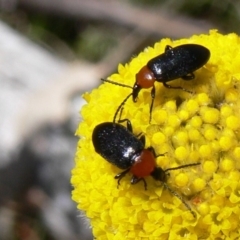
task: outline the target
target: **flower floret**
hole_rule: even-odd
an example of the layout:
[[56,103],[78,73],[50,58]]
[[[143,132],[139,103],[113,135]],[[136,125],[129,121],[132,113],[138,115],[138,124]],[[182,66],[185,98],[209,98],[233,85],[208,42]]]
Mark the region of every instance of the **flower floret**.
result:
[[[77,203],[77,207],[85,212],[91,223],[95,239],[133,239],[137,240],[150,239],[240,239],[240,118],[240,38],[235,34],[222,35],[213,29],[209,34],[195,35],[188,39],[182,39],[175,41],[167,38],[146,49],[127,64],[119,64],[117,73],[112,74],[108,79],[126,85],[133,86],[136,74],[150,59],[164,53],[166,45],[173,47],[191,43],[202,45],[210,50],[211,56],[206,64],[193,73],[195,77],[191,82],[178,79],[167,82],[170,86],[181,87],[187,90],[177,89],[169,89],[163,86],[163,80],[155,81],[156,94],[152,111],[151,123],[149,123],[149,109],[152,98],[149,89],[140,90],[136,103],[130,98],[126,101],[122,114],[122,119],[129,119],[132,124],[134,136],[146,136],[146,148],[152,146],[156,153],[156,165],[166,174],[166,182],[156,181],[150,176],[145,177],[147,191],[142,180],[137,185],[131,185],[131,173],[127,174],[119,183],[113,177],[123,171],[110,163],[94,151],[92,140],[92,132],[97,125],[104,122],[111,122],[118,107],[125,97],[131,93],[132,89],[105,83],[90,93],[85,93],[83,97],[87,103],[81,110],[83,120],[75,133],[80,137],[78,144],[75,160],[75,166],[72,172],[71,182],[74,188],[72,195],[73,200]],[[194,163],[198,165],[164,172],[167,169]]]

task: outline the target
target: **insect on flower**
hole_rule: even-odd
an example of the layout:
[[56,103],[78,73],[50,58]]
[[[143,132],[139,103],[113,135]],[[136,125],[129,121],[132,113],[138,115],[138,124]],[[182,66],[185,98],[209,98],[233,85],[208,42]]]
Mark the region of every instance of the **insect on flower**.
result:
[[[118,186],[122,178],[129,172],[132,174],[131,184],[135,184],[141,181],[145,184],[144,185],[145,189],[147,189],[147,184],[144,178],[148,176],[152,176],[156,180],[162,182],[164,187],[169,190],[172,194],[181,200],[182,202],[192,214],[195,218],[197,216],[192,210],[190,206],[186,203],[182,196],[180,195],[168,186],[167,181],[168,172],[174,170],[198,165],[201,163],[194,163],[166,169],[164,170],[156,164],[156,158],[162,155],[157,156],[153,147],[145,148],[145,135],[135,136],[132,131],[132,127],[131,123],[128,119],[124,119],[117,122],[104,122],[96,126],[93,131],[92,136],[92,141],[96,152],[102,156],[105,160],[123,170],[125,170],[115,176],[115,179],[118,179]],[[127,124],[127,128],[119,123],[126,122]]]
[[136,79],[133,87],[106,79],[100,79],[104,82],[108,82],[120,86],[130,88],[132,89],[132,93],[123,100],[124,103],[131,95],[135,103],[139,93],[142,88],[146,89],[151,88],[151,93],[152,101],[150,107],[150,115],[149,122],[151,122],[151,115],[153,107],[155,96],[155,81],[163,83],[166,88],[173,89],[180,89],[187,92],[192,93],[192,91],[186,89],[180,86],[172,86],[168,84],[168,82],[181,78],[188,81],[193,80],[195,76],[193,72],[200,68],[207,63],[210,57],[210,51],[205,47],[201,45],[195,44],[184,44],[173,48],[173,47],[166,45],[165,52],[159,55],[148,61],[146,65],[142,67],[136,75]]

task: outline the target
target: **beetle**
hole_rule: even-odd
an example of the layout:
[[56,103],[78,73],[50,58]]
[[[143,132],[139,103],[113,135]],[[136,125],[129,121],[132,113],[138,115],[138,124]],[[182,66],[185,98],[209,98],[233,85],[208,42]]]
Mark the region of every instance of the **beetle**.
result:
[[[115,179],[118,179],[118,186],[122,178],[129,172],[132,173],[131,184],[135,184],[143,180],[145,190],[147,190],[147,184],[144,178],[148,176],[152,176],[156,180],[162,182],[164,187],[170,191],[174,196],[178,197],[190,212],[196,217],[196,215],[191,208],[178,193],[171,189],[167,184],[167,176],[169,171],[198,165],[201,163],[194,163],[166,169],[164,170],[156,164],[156,158],[162,155],[157,156],[153,147],[145,148],[145,136],[135,136],[132,131],[132,127],[131,122],[127,119],[122,119],[118,123],[112,122],[104,122],[96,126],[93,131],[92,136],[92,141],[95,151],[102,156],[105,160],[123,170],[123,171],[115,176]],[[127,123],[127,128],[120,124],[126,121]]]
[[184,44],[176,47],[172,47],[168,45],[165,48],[165,52],[155,57],[148,61],[146,65],[142,67],[136,75],[136,79],[133,87],[106,79],[101,79],[102,81],[107,82],[124,87],[131,88],[132,92],[131,94],[134,102],[136,102],[139,93],[142,88],[152,88],[151,93],[152,101],[150,107],[150,117],[149,122],[151,122],[151,115],[153,107],[155,96],[155,81],[163,83],[164,87],[171,89],[180,89],[187,92],[192,93],[192,92],[180,86],[172,86],[168,84],[168,82],[176,79],[181,78],[188,81],[194,79],[194,74],[193,72],[200,68],[207,63],[210,57],[210,53],[209,49],[201,45],[197,44]]

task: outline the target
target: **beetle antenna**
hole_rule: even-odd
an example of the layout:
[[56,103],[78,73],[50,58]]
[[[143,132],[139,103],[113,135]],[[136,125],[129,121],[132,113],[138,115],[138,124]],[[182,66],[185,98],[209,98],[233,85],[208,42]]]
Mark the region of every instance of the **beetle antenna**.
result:
[[116,85],[124,87],[133,89],[134,88],[128,85],[123,84],[113,81],[106,79],[101,79],[101,81],[110,83]]
[[194,218],[196,218],[196,214],[191,208],[185,201],[181,195],[180,195],[168,186],[167,183],[163,182],[164,187],[173,195],[176,196],[180,201],[181,199],[181,201],[191,213],[192,214]]
[[116,121],[117,116],[120,110],[121,112],[122,110],[124,105],[130,96],[132,96],[132,93],[130,93],[122,102],[117,109],[114,115],[113,122],[114,124]]
[[[194,218],[196,218],[196,214],[191,208],[185,201],[181,195],[180,195],[169,187],[166,182],[163,181],[163,183],[164,187],[168,189],[169,192],[181,200],[181,201],[192,214]],[[184,168],[193,166],[200,165],[200,163],[194,163],[190,164],[182,165],[177,167],[171,168],[167,168],[169,169],[164,170],[165,173],[172,170],[176,170]]]
[[179,169],[193,166],[200,165],[200,163],[194,163],[190,164],[182,165],[177,167],[171,168],[169,168],[163,171],[166,173],[168,171],[175,170]]

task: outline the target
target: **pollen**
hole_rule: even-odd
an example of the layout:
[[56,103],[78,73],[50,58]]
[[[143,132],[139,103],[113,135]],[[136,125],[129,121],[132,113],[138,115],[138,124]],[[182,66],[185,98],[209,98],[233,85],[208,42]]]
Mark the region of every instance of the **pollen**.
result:
[[235,130],[239,129],[240,125],[240,122],[238,117],[233,115],[231,115],[227,117],[226,120],[226,126],[230,129]]
[[181,146],[179,147],[177,147],[175,151],[175,155],[177,159],[182,161],[186,159],[187,158],[189,153],[187,149],[185,147]]
[[157,132],[153,135],[152,139],[152,143],[158,145],[156,144],[160,144],[160,145],[166,142],[166,136],[161,132]]
[[229,172],[233,170],[234,170],[235,165],[233,161],[231,159],[227,158],[226,158],[222,160],[220,166],[220,167],[223,172]]
[[192,187],[195,192],[199,192],[205,189],[206,185],[207,184],[205,180],[201,178],[197,178],[193,181],[192,186]]
[[202,125],[202,118],[200,116],[196,115],[192,117],[189,121],[189,125],[190,125],[195,128],[197,129],[198,128]]
[[166,122],[167,120],[168,115],[166,110],[164,109],[159,109],[158,112],[154,112],[153,114],[153,118],[158,124],[162,124]]
[[169,126],[173,127],[174,128],[178,127],[179,126],[181,122],[178,116],[176,115],[171,115],[170,117],[169,115],[168,122]]
[[199,107],[198,102],[192,99],[193,100],[189,100],[186,105],[186,108],[190,114],[192,114],[196,113],[199,109]]
[[236,159],[240,159],[240,147],[236,147],[233,152],[234,155]]
[[165,108],[170,112],[175,112],[177,107],[176,104],[176,102],[174,101],[168,101],[167,103],[166,101]]
[[233,110],[230,106],[226,105],[223,105],[220,110],[220,113],[224,119],[224,116],[226,118],[231,115],[232,115],[233,111]]
[[200,93],[199,95],[198,93],[197,100],[198,104],[201,105],[209,105],[211,103],[211,99],[209,97],[206,93]]
[[182,173],[178,174],[175,178],[175,182],[179,187],[183,187],[187,185],[189,181],[189,179],[188,175],[184,174],[185,173]]
[[237,91],[233,89],[230,89],[226,92],[225,97],[227,102],[231,103],[235,102],[239,99],[239,95]]
[[198,141],[201,135],[199,131],[200,130],[194,129],[196,128],[193,128],[189,129],[189,140],[193,142]]
[[228,151],[233,145],[232,144],[232,138],[229,136],[222,136],[219,140],[220,145],[222,150],[224,151]]
[[173,142],[174,142],[176,146],[181,146],[186,144],[187,142],[188,144],[188,134],[187,132],[182,130],[182,131],[175,132],[177,133],[174,135]]
[[205,202],[201,204],[200,205],[198,208],[199,213],[203,216],[207,216],[209,213],[210,212],[209,205],[207,202]]
[[205,138],[210,141],[215,139],[217,138],[219,133],[218,131],[214,126],[210,125],[206,125],[204,129],[204,132],[203,133]]
[[185,110],[181,110],[180,112],[179,110],[178,117],[182,120],[180,121],[184,121],[188,119],[189,119],[190,114],[189,116],[190,113],[189,112]]
[[[127,88],[105,82],[91,92],[83,95],[87,103],[81,110],[82,120],[76,132],[79,140],[75,156],[75,165],[72,171],[71,183],[73,187],[72,198],[76,203],[78,209],[84,212],[90,223],[93,231],[94,238],[98,240],[149,239],[240,239],[240,183],[240,66],[240,37],[235,34],[222,35],[216,30],[212,30],[207,34],[195,35],[187,39],[181,39],[174,41],[168,38],[161,40],[151,47],[147,47],[137,56],[131,59],[129,63],[118,65],[118,71],[106,79],[131,87]],[[144,145],[143,135],[146,139],[144,149],[154,149],[143,166],[151,161],[149,172],[156,167],[160,171],[156,181],[150,174],[135,184],[131,184],[131,171],[125,174],[120,183],[113,177],[128,169],[120,169],[95,152],[92,141],[92,133],[97,125],[104,122],[111,122],[121,102],[131,93],[138,72],[153,58],[164,53],[167,45],[174,47],[185,44],[196,44],[201,45],[209,49],[211,54],[210,59],[198,70],[188,73],[194,75],[194,79],[187,81],[178,77],[166,83],[170,86],[181,88],[166,88],[163,84],[166,79],[153,80],[156,92],[152,111],[152,119],[149,123],[149,111],[151,103],[151,89],[141,89],[135,103],[131,97],[125,102],[121,115],[121,119],[128,119],[132,124],[133,133],[140,142],[140,146]],[[127,127],[127,122],[122,122],[123,127]],[[114,140],[110,137],[106,144]],[[189,167],[177,168],[184,165]]]
[[199,147],[199,152],[202,158],[210,158],[212,154],[212,149],[210,145],[203,145]]
[[216,124],[218,122],[219,118],[219,110],[214,108],[203,106],[200,110],[200,115],[201,115],[203,120],[205,123]]
[[217,168],[217,164],[215,162],[211,161],[205,161],[203,165],[203,171],[206,173],[213,173],[215,172]]

